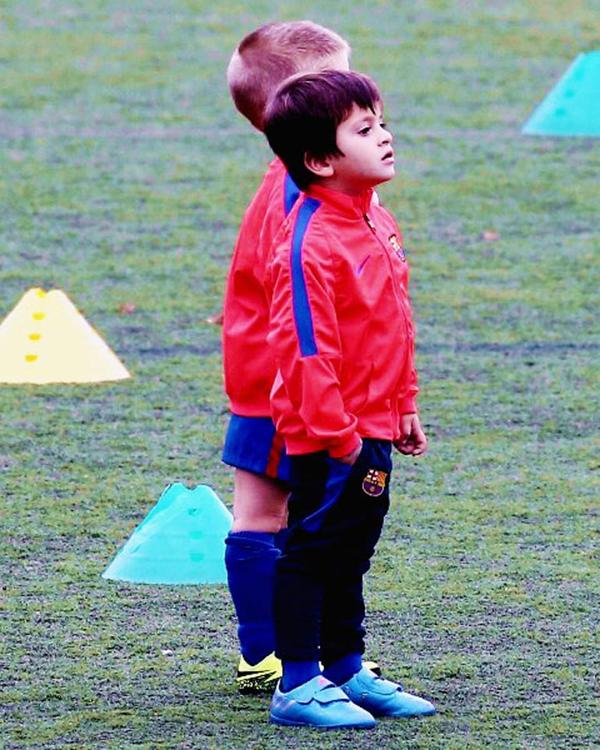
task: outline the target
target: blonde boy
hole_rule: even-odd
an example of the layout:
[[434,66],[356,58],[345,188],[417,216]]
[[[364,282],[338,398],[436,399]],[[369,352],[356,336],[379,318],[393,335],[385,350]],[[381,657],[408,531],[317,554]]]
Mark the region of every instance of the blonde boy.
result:
[[[279,555],[282,532],[287,525],[288,463],[282,440],[276,433],[271,417],[269,395],[276,373],[276,367],[266,341],[268,326],[268,309],[264,286],[266,256],[275,235],[299,196],[299,190],[277,157],[272,162],[243,218],[227,280],[223,325],[223,343],[225,388],[230,401],[231,417],[225,440],[223,461],[235,468],[233,526],[227,541],[226,560],[230,590],[238,618],[241,655],[236,682],[241,691],[270,690],[281,675],[281,664],[275,656],[272,605],[274,566]],[[244,37],[232,55],[227,72],[227,80],[236,108],[262,133],[267,101],[283,80],[294,74],[331,68],[348,70],[350,47],[337,33],[310,21],[269,22]]]

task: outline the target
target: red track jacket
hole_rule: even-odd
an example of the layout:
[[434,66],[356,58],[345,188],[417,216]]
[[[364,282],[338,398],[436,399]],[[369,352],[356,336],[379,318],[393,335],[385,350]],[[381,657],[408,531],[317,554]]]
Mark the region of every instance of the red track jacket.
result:
[[271,417],[269,395],[276,373],[273,356],[266,342],[268,330],[268,304],[264,289],[264,278],[266,259],[276,233],[299,196],[299,190],[288,175],[282,162],[276,158],[271,163],[255,196],[245,213],[236,244],[228,276],[225,297],[223,327],[223,346],[225,389],[230,401],[231,412],[241,416]]
[[265,280],[271,303],[269,342],[279,370],[271,395],[272,412],[278,432],[284,437],[289,455],[325,450],[334,458],[348,454],[358,446],[360,437],[396,440],[400,437],[399,415],[416,411],[417,378],[414,366],[414,331],[408,291],[408,270],[399,229],[386,209],[372,202],[372,190],[357,198],[316,186],[293,207],[269,263]]

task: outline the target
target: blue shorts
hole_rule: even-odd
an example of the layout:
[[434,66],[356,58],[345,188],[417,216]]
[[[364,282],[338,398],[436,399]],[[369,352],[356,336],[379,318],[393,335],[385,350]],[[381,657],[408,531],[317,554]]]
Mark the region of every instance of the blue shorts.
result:
[[223,462],[231,466],[285,482],[289,481],[290,471],[289,459],[286,453],[283,440],[276,432],[275,427],[271,419],[267,417],[246,417],[232,414],[226,434],[222,457]]

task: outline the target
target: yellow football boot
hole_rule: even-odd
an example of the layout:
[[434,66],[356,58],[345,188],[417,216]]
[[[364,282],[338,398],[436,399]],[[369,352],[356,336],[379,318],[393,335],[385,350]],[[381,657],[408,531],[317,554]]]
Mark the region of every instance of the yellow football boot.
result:
[[253,693],[272,692],[276,685],[282,674],[282,668],[281,661],[276,657],[274,653],[271,653],[255,665],[248,664],[241,654],[235,682],[238,688],[241,693]]

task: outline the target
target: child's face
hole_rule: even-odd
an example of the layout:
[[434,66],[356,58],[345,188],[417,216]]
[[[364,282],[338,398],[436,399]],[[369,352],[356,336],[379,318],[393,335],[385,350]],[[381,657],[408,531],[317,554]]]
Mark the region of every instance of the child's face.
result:
[[361,109],[355,105],[350,115],[337,127],[336,142],[343,155],[331,157],[328,160],[333,169],[333,174],[324,181],[327,187],[349,194],[357,194],[367,189],[392,179],[395,173],[394,166],[394,153],[391,145],[393,138],[383,121],[382,104],[378,102],[374,113],[368,109]]

